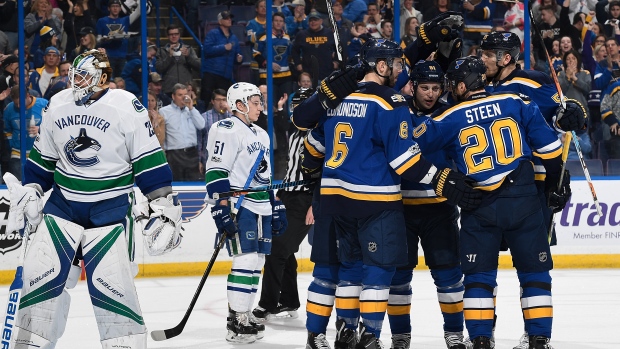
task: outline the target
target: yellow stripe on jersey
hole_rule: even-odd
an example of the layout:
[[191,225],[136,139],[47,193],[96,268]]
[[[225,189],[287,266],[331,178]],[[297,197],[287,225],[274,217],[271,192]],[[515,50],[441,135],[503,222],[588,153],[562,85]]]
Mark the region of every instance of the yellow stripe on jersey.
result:
[[464,312],[464,316],[465,320],[493,320],[494,318],[494,313],[495,315],[494,309],[465,309]]
[[523,309],[523,314],[525,319],[528,320],[540,318],[546,318],[553,317],[553,308],[551,307],[540,307],[542,308],[537,308]]
[[410,168],[416,163],[418,162],[421,156],[421,153],[418,153],[410,159],[397,168],[395,170],[396,173],[400,175]]
[[546,178],[546,174],[535,174],[535,181],[544,181]]
[[475,186],[475,189],[479,189],[485,191],[492,191],[500,187],[503,183],[503,181],[507,178],[505,177],[498,182],[494,184],[483,186]]
[[610,97],[612,96],[620,90],[620,86],[619,86],[617,87],[616,87],[611,91],[609,95],[610,95]]
[[539,83],[533,80],[526,78],[520,77],[516,77],[512,79],[508,81],[507,81],[503,84],[504,86],[509,85],[515,83],[522,84],[530,87],[537,88],[543,86]]
[[318,158],[324,158],[325,156],[324,154],[317,151],[315,147],[311,144],[309,142],[307,138],[305,139],[304,140],[304,145],[305,147],[313,157]]
[[380,105],[383,109],[388,110],[393,110],[393,107],[386,101],[382,98],[379,97],[375,95],[367,94],[357,92],[350,94],[347,98],[346,96],[345,100],[352,99],[361,100],[363,101],[374,102]]
[[332,307],[331,306],[327,306],[316,304],[309,302],[307,302],[306,310],[307,312],[321,316],[330,316],[332,311]]
[[562,148],[561,147],[551,152],[542,154],[537,152],[533,152],[533,155],[542,159],[550,159],[561,156],[562,152]]
[[613,111],[609,111],[607,112],[606,112],[601,115],[602,117],[602,119],[604,119],[611,115],[613,115]]
[[510,93],[512,94],[502,94],[492,95],[483,99],[472,100],[468,101],[462,102],[452,107],[447,109],[439,115],[433,118],[434,120],[439,121],[443,120],[446,117],[456,111],[467,108],[471,107],[473,105],[480,103],[487,103],[491,101],[502,101],[508,98],[517,100],[521,98],[517,95]]
[[361,193],[353,192],[343,188],[321,188],[320,192],[322,196],[323,195],[340,195],[352,199],[356,200],[371,201],[380,201],[384,202],[397,201],[402,200],[402,194],[400,193],[391,194],[377,193]]
[[403,204],[408,205],[415,205],[430,204],[434,204],[443,202],[447,200],[446,198],[442,197],[434,197],[430,198],[404,198],[403,200]]

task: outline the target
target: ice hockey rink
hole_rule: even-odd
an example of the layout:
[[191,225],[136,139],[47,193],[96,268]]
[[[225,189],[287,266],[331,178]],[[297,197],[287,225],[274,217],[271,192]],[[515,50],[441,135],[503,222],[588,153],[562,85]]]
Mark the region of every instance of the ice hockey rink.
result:
[[[595,349],[620,348],[620,319],[620,269],[559,269],[552,271],[553,283],[554,323],[552,343],[555,349]],[[226,276],[214,275],[209,277],[191,316],[182,334],[166,341],[156,342],[149,337],[148,348],[192,349],[205,348],[213,349],[239,347],[262,349],[304,348],[306,339],[305,320],[305,300],[306,288],[311,280],[311,273],[302,273],[298,276],[302,305],[297,319],[278,319],[268,322],[264,339],[248,345],[234,345],[225,341],[225,320],[227,313],[226,288]],[[184,277],[180,278],[138,278],[136,284],[145,320],[149,330],[158,330],[174,327],[182,318],[199,283],[200,277]],[[443,337],[442,323],[433,283],[428,270],[414,271],[412,309],[412,348],[445,348]],[[522,332],[522,320],[519,302],[519,285],[514,270],[499,270],[498,279],[496,349],[513,348]],[[70,290],[72,301],[66,332],[58,342],[57,349],[100,348],[98,332],[85,281],[81,281],[74,289]],[[390,341],[389,325],[386,317],[382,337],[385,347],[389,349]],[[4,284],[0,289],[1,309],[5,309],[8,287]],[[333,315],[326,335],[332,344],[335,335]]]

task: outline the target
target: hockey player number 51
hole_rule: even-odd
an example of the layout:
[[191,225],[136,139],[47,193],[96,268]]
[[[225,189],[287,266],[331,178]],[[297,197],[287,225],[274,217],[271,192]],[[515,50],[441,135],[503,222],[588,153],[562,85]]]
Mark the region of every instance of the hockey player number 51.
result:
[[[468,171],[468,175],[492,169],[497,164],[505,165],[509,164],[523,155],[522,143],[520,134],[520,130],[516,121],[511,118],[494,120],[488,129],[478,125],[473,125],[461,130],[459,137],[460,145],[465,148],[463,155]],[[489,143],[493,146],[494,154],[488,154]]]
[[351,139],[353,134],[353,129],[350,123],[339,122],[334,128],[333,149],[331,157],[326,162],[325,166],[333,169],[339,167],[344,161],[349,151],[349,149],[346,143],[346,139]]

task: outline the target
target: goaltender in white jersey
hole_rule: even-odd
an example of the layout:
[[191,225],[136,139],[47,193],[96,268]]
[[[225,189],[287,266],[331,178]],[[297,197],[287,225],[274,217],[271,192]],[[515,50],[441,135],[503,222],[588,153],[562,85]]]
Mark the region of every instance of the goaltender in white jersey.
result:
[[[71,88],[55,95],[46,109],[38,136],[25,166],[23,187],[10,173],[4,176],[10,195],[11,205],[7,230],[12,232],[24,227],[24,215],[34,231],[23,264],[24,283],[17,321],[16,349],[36,348],[53,349],[65,328],[70,299],[67,289],[74,287],[80,272],[77,261],[83,259],[86,271],[88,287],[100,334],[102,348],[146,349],[146,330],[133,281],[130,259],[133,249],[131,236],[127,236],[126,229],[131,220],[133,198],[132,189],[134,182],[149,200],[149,220],[144,231],[147,250],[152,254],[160,254],[176,248],[181,240],[181,207],[171,186],[172,174],[142,103],[126,91],[108,89],[108,80],[112,72],[108,57],[96,49],[78,55],[70,68]],[[44,192],[52,190],[44,208],[41,198]],[[92,344],[83,343],[83,347],[93,348]]]

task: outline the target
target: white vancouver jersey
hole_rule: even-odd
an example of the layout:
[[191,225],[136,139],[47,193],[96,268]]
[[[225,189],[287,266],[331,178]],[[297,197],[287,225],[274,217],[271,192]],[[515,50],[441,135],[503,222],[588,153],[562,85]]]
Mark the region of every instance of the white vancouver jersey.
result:
[[[270,143],[269,136],[263,129],[256,125],[247,126],[239,117],[234,116],[213,124],[209,130],[207,148],[208,153],[206,166],[207,170],[205,179],[209,193],[227,191],[225,183],[227,179],[231,190],[243,189],[250,175],[250,171],[256,162],[261,149],[265,152],[259,162],[256,172],[252,178],[249,188],[271,184]],[[246,194],[242,206],[257,214],[264,215],[271,215],[272,211],[268,193],[264,192]],[[234,205],[236,198],[231,200]]]
[[67,200],[86,202],[93,202],[111,198],[130,192],[136,181],[142,190],[158,180],[152,175],[168,165],[153,130],[146,110],[134,95],[126,91],[117,89],[109,90],[98,100],[82,106],[76,106],[71,88],[60,92],[53,97],[44,112],[39,135],[36,140],[29,161],[48,173],[53,172],[54,180]]

